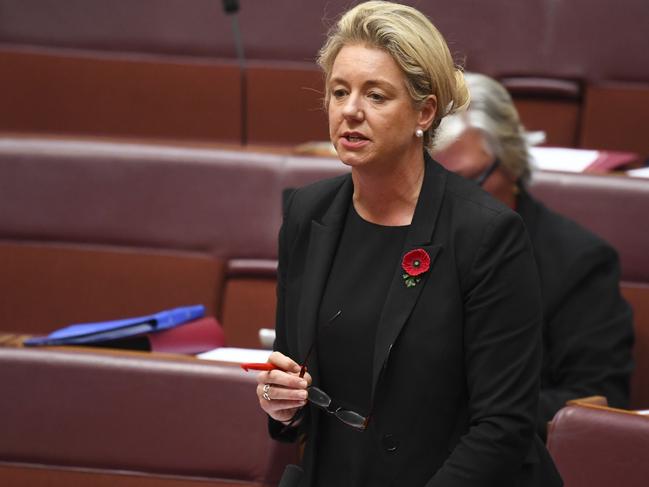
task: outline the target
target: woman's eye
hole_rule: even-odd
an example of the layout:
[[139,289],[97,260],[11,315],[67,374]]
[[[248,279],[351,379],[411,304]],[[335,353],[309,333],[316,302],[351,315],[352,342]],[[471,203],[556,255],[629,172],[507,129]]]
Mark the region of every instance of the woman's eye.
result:
[[339,99],[345,96],[346,93],[344,89],[334,89],[332,92],[333,97]]
[[368,96],[372,101],[377,102],[381,102],[385,100],[385,97],[380,93],[374,92],[370,92],[368,95]]

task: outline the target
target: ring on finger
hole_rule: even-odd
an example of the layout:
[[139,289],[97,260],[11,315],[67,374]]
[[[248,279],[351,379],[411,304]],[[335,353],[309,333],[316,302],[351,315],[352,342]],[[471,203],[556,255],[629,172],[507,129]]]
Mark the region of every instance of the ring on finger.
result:
[[270,385],[269,384],[265,384],[263,388],[263,392],[262,396],[265,400],[270,401],[272,400],[269,394],[270,389]]

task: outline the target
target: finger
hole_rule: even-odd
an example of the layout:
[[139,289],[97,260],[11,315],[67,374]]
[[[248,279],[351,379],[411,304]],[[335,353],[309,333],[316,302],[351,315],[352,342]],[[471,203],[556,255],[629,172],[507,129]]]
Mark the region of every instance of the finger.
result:
[[289,357],[279,352],[275,351],[269,356],[268,361],[280,369],[287,372],[299,373],[301,368],[302,367]]
[[307,371],[304,376],[303,378],[306,382],[307,383],[307,387],[311,386],[312,382],[312,377]]
[[281,386],[288,388],[299,389],[306,389],[308,383],[305,379],[294,373],[287,373],[283,371],[279,370],[273,370],[268,373],[268,379],[269,383]]
[[264,384],[269,382],[269,377],[268,379],[269,372],[267,371],[262,371],[257,374],[257,380],[258,384]]
[[291,374],[278,369],[268,372],[262,372],[258,374],[257,379],[258,384],[270,384],[292,389],[306,389],[308,386],[308,381],[295,374]]
[[[279,394],[277,389],[268,388],[268,396],[266,397],[264,393],[265,389],[260,386],[257,390],[257,396],[262,409],[268,413],[273,413],[288,409],[293,409],[303,407],[307,402],[307,398],[287,399],[284,396],[273,398]],[[288,392],[292,390],[284,390]],[[299,391],[292,391],[295,392],[301,392]]]
[[296,401],[306,401],[308,394],[306,389],[301,389],[285,388],[280,386],[268,384],[259,384],[257,387],[257,395],[261,398],[266,399],[263,392],[267,392],[269,398],[273,401],[285,400]]

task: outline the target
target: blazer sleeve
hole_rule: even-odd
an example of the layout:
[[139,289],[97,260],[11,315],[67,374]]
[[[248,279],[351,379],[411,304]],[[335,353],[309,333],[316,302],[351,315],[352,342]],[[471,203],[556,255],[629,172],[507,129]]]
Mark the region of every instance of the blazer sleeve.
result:
[[[289,214],[295,191],[287,191],[283,194],[283,220],[278,239],[278,256],[277,287],[276,291],[277,295],[276,320],[275,325],[276,336],[273,349],[286,355],[290,355],[287,335],[285,315],[286,277],[288,264],[289,244],[289,237],[290,219]],[[302,431],[305,422],[303,417],[300,427],[287,427],[282,423],[268,416],[268,425],[270,436],[274,439],[284,442],[293,442],[297,440]],[[302,414],[302,410],[297,414]]]
[[463,279],[464,305],[464,361],[468,399],[469,429],[456,446],[445,463],[428,483],[427,487],[509,486],[533,446],[538,398],[541,357],[541,332],[542,310],[537,272],[530,243],[520,217],[513,212],[504,211],[494,216],[485,230],[469,271]]
[[612,407],[628,408],[629,384],[632,367],[633,322],[631,310],[619,293],[619,263],[615,251],[607,245],[598,242],[583,250],[564,273],[562,285],[563,289],[551,316],[546,316],[545,332],[546,348],[546,372],[548,384],[542,384],[539,406],[539,418],[537,428],[541,436],[545,437],[547,423],[568,400],[594,395],[605,395]]

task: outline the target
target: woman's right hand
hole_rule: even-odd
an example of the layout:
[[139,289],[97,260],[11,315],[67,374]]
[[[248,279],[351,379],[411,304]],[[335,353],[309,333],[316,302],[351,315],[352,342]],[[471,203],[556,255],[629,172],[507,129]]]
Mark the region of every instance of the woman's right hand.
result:
[[311,376],[307,373],[300,379],[300,373],[301,367],[295,361],[279,352],[273,352],[267,361],[278,367],[274,370],[261,372],[257,375],[258,385],[256,390],[261,408],[272,418],[283,423],[288,423],[294,416],[307,402],[307,388],[311,383]]

